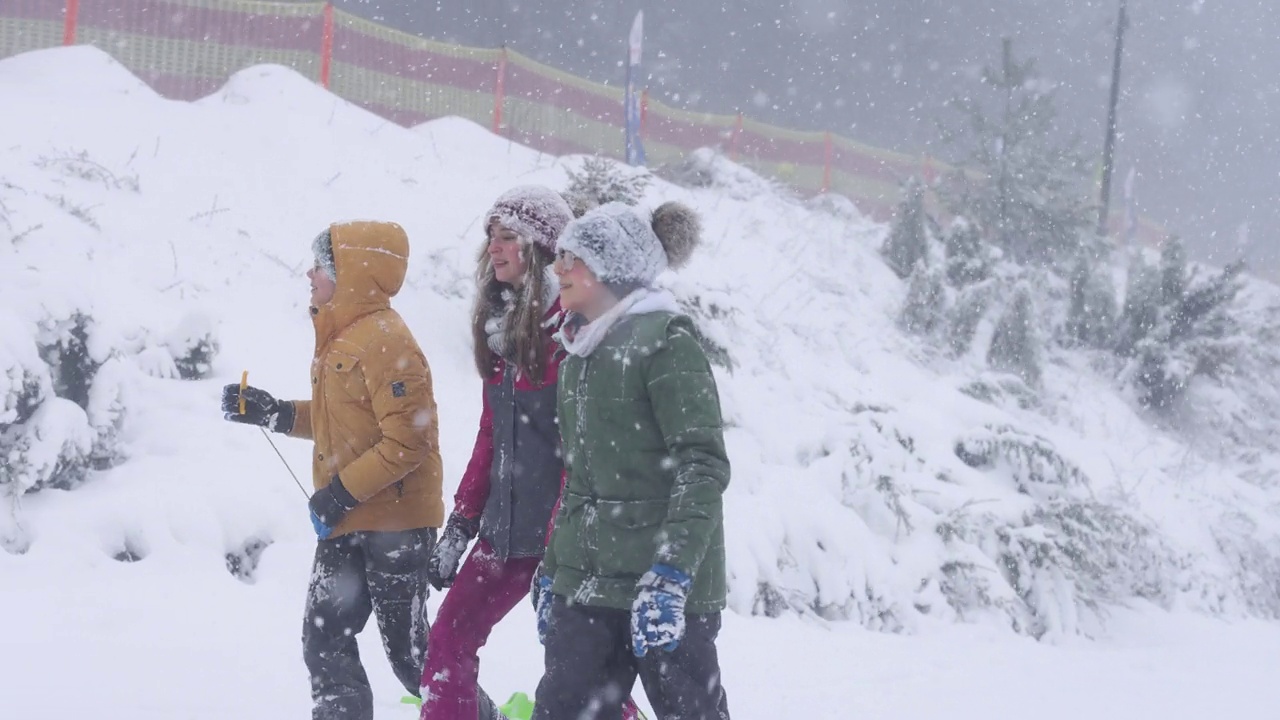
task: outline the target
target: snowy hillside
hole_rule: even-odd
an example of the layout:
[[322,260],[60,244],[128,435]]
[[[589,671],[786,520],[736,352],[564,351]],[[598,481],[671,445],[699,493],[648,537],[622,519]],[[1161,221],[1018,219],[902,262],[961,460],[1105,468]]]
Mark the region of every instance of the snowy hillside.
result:
[[[282,397],[305,397],[313,337],[306,311],[310,239],[331,221],[369,217],[401,223],[412,241],[409,279],[394,303],[417,335],[434,373],[448,493],[462,476],[480,408],[467,324],[481,215],[499,193],[518,183],[564,184],[583,158],[547,157],[452,117],[407,130],[349,105],[288,70],[264,65],[237,74],[221,91],[192,104],[164,100],[99,51],[78,46],[0,62],[0,184],[0,441],[26,452],[0,478],[0,610],[8,627],[0,676],[0,716],[64,718],[86,701],[113,717],[301,717],[308,703],[297,637],[313,536],[299,489],[262,434],[221,420],[219,388],[247,369],[252,383]],[[906,287],[879,257],[885,230],[836,197],[801,202],[721,158],[702,155],[709,186],[689,188],[654,179],[642,204],[680,198],[704,214],[705,246],[671,285],[718,354],[734,481],[726,497],[731,609],[722,642],[727,688],[737,717],[865,717],[928,718],[963,707],[962,717],[1263,717],[1280,699],[1266,672],[1279,662],[1280,585],[1280,493],[1270,475],[1276,455],[1243,433],[1234,452],[1214,452],[1154,426],[1083,353],[1052,356],[1035,398],[984,366],[991,323],[979,324],[971,353],[949,360],[896,326]],[[497,695],[535,687],[542,657],[523,604],[499,629],[482,658],[482,681]],[[365,638],[365,658],[388,717],[408,716],[374,639]],[[97,373],[91,388],[65,388],[55,362],[80,348]],[[296,473],[309,469],[307,445],[278,437],[275,444]],[[204,380],[191,355],[203,340],[219,347]],[[70,455],[90,469],[77,475],[57,462]]]

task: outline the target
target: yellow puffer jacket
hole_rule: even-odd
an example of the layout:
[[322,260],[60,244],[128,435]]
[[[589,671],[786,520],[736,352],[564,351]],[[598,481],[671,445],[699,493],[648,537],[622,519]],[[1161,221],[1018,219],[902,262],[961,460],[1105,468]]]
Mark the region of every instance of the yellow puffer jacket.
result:
[[296,413],[292,436],[314,440],[313,481],[317,489],[327,486],[335,473],[360,504],[335,528],[334,536],[360,531],[396,531],[442,525],[444,513],[437,416],[430,371],[421,350],[400,316],[390,306],[390,300],[401,288],[406,275],[409,247],[406,232],[394,223],[356,222],[331,225],[330,232],[338,281],[333,299],[322,307],[311,307],[316,334],[316,349],[311,368],[312,400],[294,402]]

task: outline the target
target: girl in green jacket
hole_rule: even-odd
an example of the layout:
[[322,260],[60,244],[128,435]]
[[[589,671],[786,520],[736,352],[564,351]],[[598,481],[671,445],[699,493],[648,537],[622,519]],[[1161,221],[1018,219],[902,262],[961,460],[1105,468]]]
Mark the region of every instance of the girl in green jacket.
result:
[[715,642],[726,595],[722,494],[729,480],[719,399],[712,371],[689,320],[668,292],[654,288],[655,279],[667,268],[685,263],[698,241],[699,221],[691,209],[669,202],[650,214],[611,202],[570,223],[560,237],[555,265],[563,308],[571,313],[560,336],[569,355],[560,366],[558,402],[567,483],[543,563],[533,587],[546,666],[535,700],[536,719],[585,718],[616,719],[638,675],[659,719],[728,720]]

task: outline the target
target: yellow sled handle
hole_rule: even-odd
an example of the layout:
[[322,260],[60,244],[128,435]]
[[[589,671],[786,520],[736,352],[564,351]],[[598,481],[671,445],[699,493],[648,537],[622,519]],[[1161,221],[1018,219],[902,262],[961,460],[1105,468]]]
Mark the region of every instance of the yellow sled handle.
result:
[[242,373],[242,377],[240,383],[239,403],[238,408],[240,415],[244,415],[246,411],[244,392],[247,387],[248,370],[244,370]]

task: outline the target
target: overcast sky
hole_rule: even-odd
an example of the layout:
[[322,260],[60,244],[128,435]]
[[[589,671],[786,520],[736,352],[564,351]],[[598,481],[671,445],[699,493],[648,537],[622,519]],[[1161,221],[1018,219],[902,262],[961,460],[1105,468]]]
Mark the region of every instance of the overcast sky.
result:
[[[1080,137],[1082,150],[1100,158],[1118,0],[1006,0],[995,2],[940,0],[729,0],[723,2],[563,0],[344,0],[342,7],[429,37],[484,46],[506,44],[551,64],[603,81],[621,81],[620,59],[632,16],[642,7],[646,16],[646,64],[651,92],[669,104],[721,113],[743,112],[762,121],[806,129],[828,129],[858,140],[913,153],[937,148],[938,123],[953,119],[943,103],[953,96],[980,92],[976,79],[982,65],[998,60],[1001,36],[1012,37],[1018,55],[1036,57],[1044,79],[1057,84],[1064,127]],[[1276,134],[1280,100],[1280,3],[1269,0],[1129,0],[1131,23],[1125,48],[1114,203],[1129,169],[1137,168],[1136,196],[1142,211],[1183,236],[1196,256],[1221,264],[1234,258],[1246,225],[1251,265],[1259,272],[1280,279],[1280,146]]]

